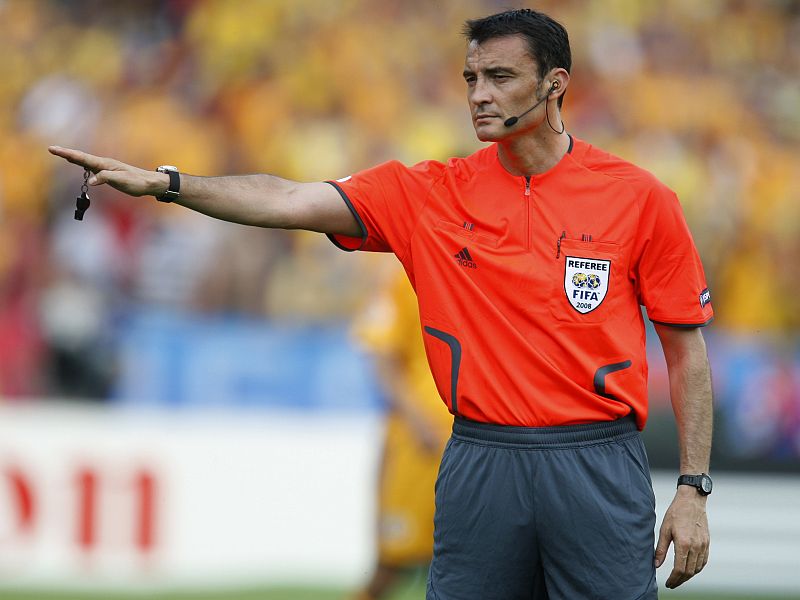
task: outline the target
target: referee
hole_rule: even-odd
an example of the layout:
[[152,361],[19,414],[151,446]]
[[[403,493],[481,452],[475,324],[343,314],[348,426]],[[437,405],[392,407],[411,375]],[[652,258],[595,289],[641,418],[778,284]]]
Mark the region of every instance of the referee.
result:
[[[227,221],[274,228],[303,229],[325,233],[342,249],[392,252],[399,258],[417,294],[425,348],[440,397],[454,418],[453,433],[445,449],[436,486],[434,553],[428,581],[427,600],[648,599],[657,597],[655,569],[665,561],[668,547],[674,546],[674,564],[665,586],[675,588],[702,570],[708,560],[709,536],[706,514],[712,411],[710,373],[701,328],[714,318],[704,272],[675,194],[649,173],[568,134],[559,112],[570,82],[571,55],[567,31],[543,13],[524,8],[466,22],[468,44],[463,75],[477,139],[491,144],[469,156],[407,167],[393,161],[333,182],[299,183],[267,175],[204,178],[182,174],[173,166],[151,171],[74,150],[51,146],[50,152],[91,170],[90,185],[107,184],[132,196],[151,195]],[[647,419],[645,333],[641,305],[655,324],[666,359],[680,446],[680,478],[656,542],[654,500],[646,455],[639,434]]]

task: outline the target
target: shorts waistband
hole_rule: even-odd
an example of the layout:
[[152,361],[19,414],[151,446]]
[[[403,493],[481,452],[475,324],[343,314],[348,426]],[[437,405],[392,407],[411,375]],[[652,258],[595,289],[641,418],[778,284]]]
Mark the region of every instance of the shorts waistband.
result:
[[575,425],[536,427],[527,427],[482,423],[456,416],[453,425],[453,438],[477,441],[500,445],[540,448],[569,445],[577,446],[607,441],[637,433],[638,430],[634,416],[630,415],[617,420]]

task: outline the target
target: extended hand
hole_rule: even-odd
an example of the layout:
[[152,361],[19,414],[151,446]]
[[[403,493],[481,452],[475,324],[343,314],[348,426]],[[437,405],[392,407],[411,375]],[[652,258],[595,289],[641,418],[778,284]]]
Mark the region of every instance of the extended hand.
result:
[[699,495],[695,489],[688,486],[681,486],[666,513],[660,529],[658,541],[655,552],[655,564],[658,569],[664,562],[669,545],[674,541],[674,567],[665,584],[667,588],[676,588],[701,571],[708,562],[710,539],[706,512],[705,508],[706,498]]
[[63,158],[72,163],[90,170],[94,174],[87,180],[90,186],[106,184],[124,193],[132,196],[161,195],[169,188],[169,175],[162,173],[141,169],[110,158],[104,158],[96,156],[77,150],[55,146],[51,146],[47,149],[53,154]]

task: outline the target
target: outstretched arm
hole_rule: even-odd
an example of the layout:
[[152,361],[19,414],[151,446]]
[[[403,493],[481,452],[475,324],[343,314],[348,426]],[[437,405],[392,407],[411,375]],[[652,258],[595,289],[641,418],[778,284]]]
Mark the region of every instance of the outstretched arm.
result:
[[[668,369],[671,399],[679,436],[681,474],[693,474],[708,473],[712,433],[712,396],[710,371],[704,339],[700,328],[686,329],[657,325],[656,329],[661,341]],[[701,571],[708,561],[710,540],[706,512],[706,497],[699,494],[695,488],[683,485],[678,487],[676,494],[665,515],[659,534],[655,555],[656,567],[663,565],[670,542],[674,544],[674,567],[666,582],[667,588],[675,588]]]
[[[360,226],[335,188],[325,183],[301,183],[266,174],[254,175],[215,177],[199,177],[181,173],[180,197],[176,203],[215,218],[242,224],[285,229],[302,229],[324,233],[339,234],[357,237],[361,235]],[[169,178],[167,174],[138,168],[110,158],[103,158],[73,149],[51,146],[49,152],[90,170],[93,174],[89,179],[89,186],[106,184],[130,196],[161,195],[168,189]]]

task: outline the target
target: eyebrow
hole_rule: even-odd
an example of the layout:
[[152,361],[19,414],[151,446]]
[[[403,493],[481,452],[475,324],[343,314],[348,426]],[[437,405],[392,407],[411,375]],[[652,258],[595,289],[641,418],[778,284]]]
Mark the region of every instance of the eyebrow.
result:
[[[489,67],[482,70],[484,74],[491,76],[501,73],[517,74],[517,71],[511,67],[497,66],[492,66],[494,67]],[[465,78],[476,73],[469,68],[465,68],[462,75]]]

